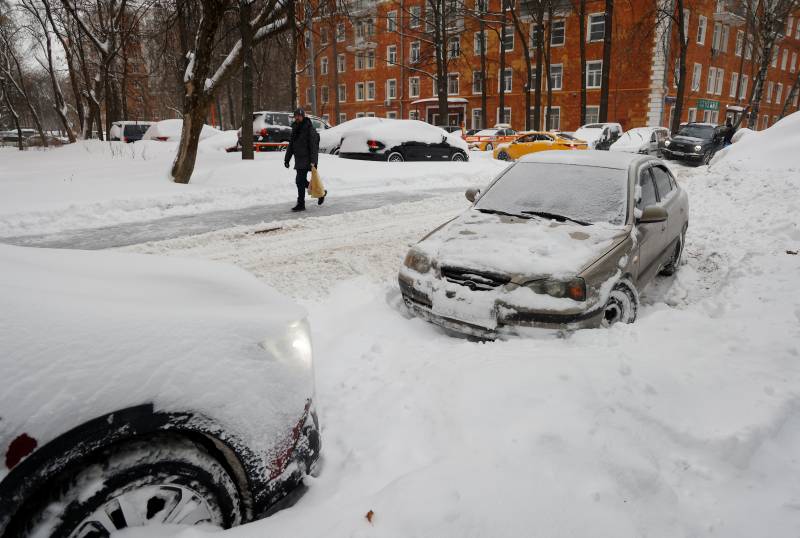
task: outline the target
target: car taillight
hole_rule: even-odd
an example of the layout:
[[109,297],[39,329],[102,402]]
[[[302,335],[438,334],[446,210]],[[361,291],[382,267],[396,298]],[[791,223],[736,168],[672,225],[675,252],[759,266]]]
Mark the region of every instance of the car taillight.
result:
[[127,143],[128,141],[127,137],[123,137],[122,140],[123,142]]
[[283,473],[291,459],[297,443],[301,436],[304,424],[308,418],[311,406],[311,400],[307,400],[304,411],[299,421],[294,425],[288,438],[283,440],[283,443],[277,447],[277,453],[273,453],[271,458],[270,465],[271,470],[269,476],[270,480],[276,479]]
[[266,136],[267,134],[267,130],[266,128],[262,128],[260,131],[260,133],[262,136]]
[[369,140],[368,139],[367,144],[370,150],[375,150],[383,148],[384,146],[385,145],[380,142],[375,140]]
[[168,141],[168,137],[162,136],[161,137],[157,137],[157,140],[162,141]]

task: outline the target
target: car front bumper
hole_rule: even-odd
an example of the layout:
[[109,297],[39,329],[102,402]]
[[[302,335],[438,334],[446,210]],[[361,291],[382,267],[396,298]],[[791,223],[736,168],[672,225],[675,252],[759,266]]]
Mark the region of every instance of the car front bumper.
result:
[[685,151],[673,150],[666,147],[661,151],[667,156],[677,160],[700,160],[704,157],[704,153],[700,152],[700,153],[693,151]]
[[360,160],[379,161],[386,161],[388,156],[384,153],[379,153],[363,152],[365,153],[357,152],[359,153],[354,152],[344,153],[340,151],[339,156],[341,158]]
[[[401,273],[398,280],[403,299],[412,314],[441,327],[448,333],[474,338],[492,340],[509,336],[518,336],[527,329],[541,329],[559,331],[601,327],[603,320],[603,309],[590,309],[585,311],[565,313],[549,311],[538,311],[517,307],[498,300],[494,313],[496,324],[493,328],[476,323],[438,314],[433,309],[432,301],[429,295],[415,286],[413,282]],[[474,293],[485,293],[480,290]]]

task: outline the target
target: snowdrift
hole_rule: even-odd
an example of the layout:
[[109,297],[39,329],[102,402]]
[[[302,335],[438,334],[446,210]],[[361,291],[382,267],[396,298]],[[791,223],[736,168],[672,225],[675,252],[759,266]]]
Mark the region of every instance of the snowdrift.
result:
[[[171,119],[169,120],[163,120],[153,124],[143,135],[143,140],[180,141],[183,119]],[[201,130],[200,137],[201,140],[221,133],[222,132],[205,124]]]
[[800,112],[796,112],[779,121],[764,131],[752,131],[746,130],[734,144],[718,152],[711,163],[717,170],[750,170],[754,171],[773,170],[791,170],[800,171],[800,158],[797,153],[800,148]]

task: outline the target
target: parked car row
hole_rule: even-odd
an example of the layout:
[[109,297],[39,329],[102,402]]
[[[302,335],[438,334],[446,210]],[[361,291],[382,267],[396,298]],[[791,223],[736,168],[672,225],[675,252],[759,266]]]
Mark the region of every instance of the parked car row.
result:
[[[21,129],[23,147],[43,147],[45,139],[48,146],[54,147],[68,143],[68,139],[63,137],[55,136],[51,134],[45,134],[44,138],[34,129]],[[0,131],[0,145],[7,146],[19,146],[20,134],[17,130],[10,130],[8,131]]]

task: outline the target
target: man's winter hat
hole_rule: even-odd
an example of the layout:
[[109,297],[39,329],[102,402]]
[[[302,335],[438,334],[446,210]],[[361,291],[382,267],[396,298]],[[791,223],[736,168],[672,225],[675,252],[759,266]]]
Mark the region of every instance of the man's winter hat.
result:
[[296,110],[295,108],[294,115],[306,116],[305,115],[305,113],[303,109],[301,108],[297,108]]

